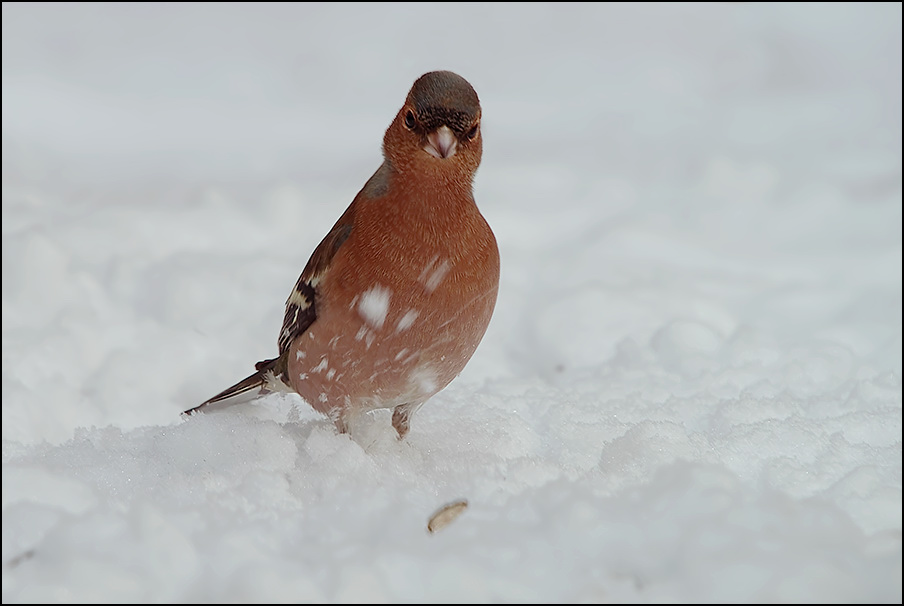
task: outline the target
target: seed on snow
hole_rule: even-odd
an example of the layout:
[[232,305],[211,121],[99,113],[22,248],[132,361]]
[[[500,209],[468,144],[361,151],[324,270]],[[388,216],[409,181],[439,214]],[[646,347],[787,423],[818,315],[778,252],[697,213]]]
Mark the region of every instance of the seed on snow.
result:
[[427,525],[428,530],[433,533],[443,528],[456,519],[468,506],[468,501],[464,499],[454,501],[443,506],[432,515]]

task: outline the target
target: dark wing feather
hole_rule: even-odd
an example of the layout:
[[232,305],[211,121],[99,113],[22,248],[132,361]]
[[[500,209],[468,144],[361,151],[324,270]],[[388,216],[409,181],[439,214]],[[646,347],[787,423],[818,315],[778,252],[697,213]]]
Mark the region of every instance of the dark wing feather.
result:
[[285,354],[294,340],[308,329],[316,319],[316,309],[317,287],[329,268],[330,263],[336,253],[352,232],[352,217],[354,204],[343,215],[315,250],[287,300],[284,318],[278,341],[280,357]]

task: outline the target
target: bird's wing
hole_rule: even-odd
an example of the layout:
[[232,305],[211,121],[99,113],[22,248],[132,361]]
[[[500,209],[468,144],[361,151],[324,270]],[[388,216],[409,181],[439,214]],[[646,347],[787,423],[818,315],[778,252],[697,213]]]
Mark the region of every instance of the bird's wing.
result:
[[329,270],[330,263],[336,253],[351,234],[355,204],[353,203],[346,211],[316,248],[288,298],[283,322],[278,341],[280,358],[287,352],[292,342],[309,328],[317,318],[315,304],[318,285]]

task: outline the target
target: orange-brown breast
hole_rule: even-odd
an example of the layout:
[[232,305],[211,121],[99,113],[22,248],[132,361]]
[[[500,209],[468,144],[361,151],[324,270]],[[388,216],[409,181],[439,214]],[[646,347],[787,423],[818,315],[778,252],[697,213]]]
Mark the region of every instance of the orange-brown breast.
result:
[[317,410],[334,415],[352,411],[394,407],[403,404],[419,404],[438,392],[460,373],[482,339],[495,307],[499,275],[499,255],[494,235],[467,191],[456,195],[448,189],[423,187],[404,191],[396,190],[391,198],[358,196],[352,209],[352,228],[347,239],[336,253],[318,288],[316,322],[290,347],[288,365],[290,385]]

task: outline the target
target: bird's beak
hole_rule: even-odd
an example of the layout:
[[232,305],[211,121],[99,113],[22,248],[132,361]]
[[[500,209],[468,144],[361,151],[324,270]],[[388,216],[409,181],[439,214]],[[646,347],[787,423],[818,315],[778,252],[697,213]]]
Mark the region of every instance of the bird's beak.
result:
[[453,132],[448,126],[443,126],[438,129],[430,133],[427,137],[427,144],[424,148],[429,154],[439,159],[444,159],[452,156],[456,153],[458,141]]

